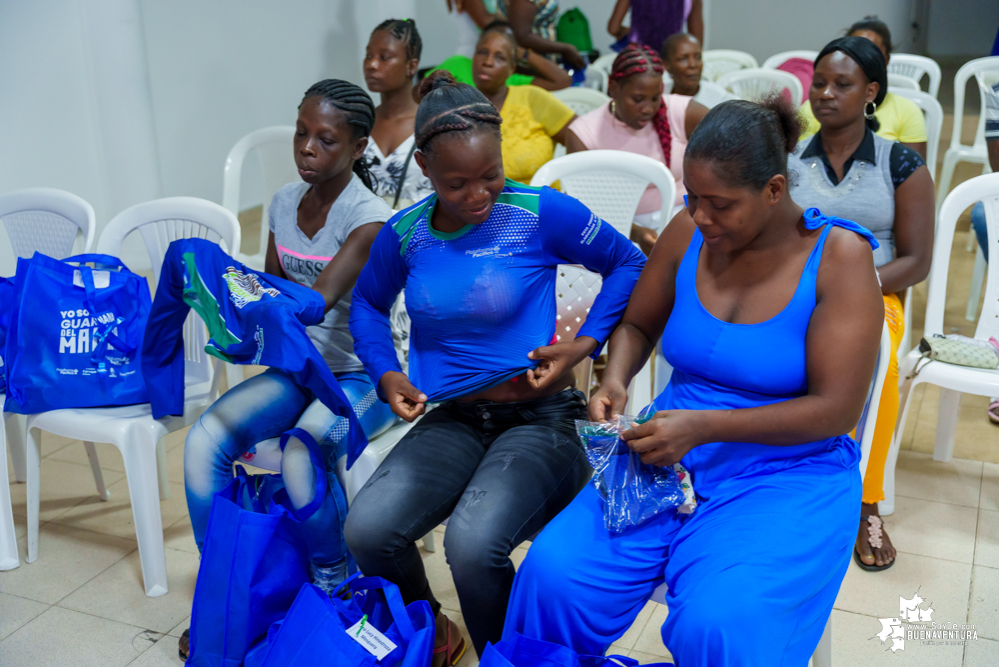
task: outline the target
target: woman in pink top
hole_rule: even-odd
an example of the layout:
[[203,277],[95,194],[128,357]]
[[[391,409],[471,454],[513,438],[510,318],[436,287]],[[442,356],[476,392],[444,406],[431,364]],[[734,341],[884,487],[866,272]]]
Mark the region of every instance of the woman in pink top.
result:
[[[568,153],[591,149],[610,149],[626,151],[650,157],[664,163],[671,172],[677,184],[677,198],[674,204],[682,207],[685,190],[683,183],[683,156],[688,137],[707,112],[707,108],[686,96],[663,94],[663,64],[656,50],[644,45],[629,44],[615,59],[610,76],[609,94],[612,99],[609,103],[577,119],[570,125],[566,144]],[[659,191],[651,185],[640,201],[632,229],[631,239],[648,255],[657,237],[657,231],[663,222],[658,219],[662,203]]]

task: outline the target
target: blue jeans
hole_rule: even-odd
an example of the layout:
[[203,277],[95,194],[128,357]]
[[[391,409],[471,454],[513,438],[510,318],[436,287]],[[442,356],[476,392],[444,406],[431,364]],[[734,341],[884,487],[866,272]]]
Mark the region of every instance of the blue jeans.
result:
[[976,235],[978,243],[982,250],[984,257],[987,263],[989,256],[989,250],[986,227],[986,218],[984,209],[984,205],[981,201],[974,205],[971,214],[971,223],[972,229]]
[[[340,444],[347,431],[347,422],[331,412],[306,389],[302,388],[285,372],[272,368],[243,382],[220,397],[192,427],[186,439],[184,461],[186,496],[196,542],[200,551],[204,542],[213,496],[227,486],[233,478],[233,462],[259,442],[275,437],[296,426],[310,433],[319,445],[326,463],[328,486],[326,497],[320,509],[305,522],[312,559],[318,565],[327,566],[346,557],[346,548],[342,536],[347,507],[345,495],[336,473],[336,462],[344,452]],[[370,379],[363,372],[337,375],[340,386],[351,403],[367,437],[372,438],[388,429],[396,419],[386,404],[378,399]],[[315,495],[315,471],[304,444],[293,438],[288,442],[282,455],[282,478],[293,505],[299,509],[310,503]]]

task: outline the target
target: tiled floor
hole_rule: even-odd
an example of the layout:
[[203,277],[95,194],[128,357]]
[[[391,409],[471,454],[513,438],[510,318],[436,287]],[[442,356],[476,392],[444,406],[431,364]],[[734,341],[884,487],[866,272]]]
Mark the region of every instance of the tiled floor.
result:
[[[83,444],[47,434],[42,436],[40,545],[38,561],[26,565],[25,486],[10,483],[22,563],[18,569],[0,573],[0,667],[91,666],[178,667],[177,638],[188,625],[198,559],[184,500],[182,459],[184,431],[168,436],[168,464],[172,496],[162,503],[170,593],[157,599],[145,598],[122,460],[114,446],[97,444],[105,479],[112,496],[107,503],[97,500]],[[894,568],[879,574],[863,572],[852,563],[833,611],[833,659],[836,666],[931,665],[935,667],[999,665],[999,430],[985,420],[986,399],[966,395],[962,401],[954,458],[949,464],[931,461],[938,390],[921,386],[915,391],[898,462],[896,512],[885,521],[900,555]],[[882,628],[878,619],[898,615],[898,599],[919,593],[933,609],[933,622],[976,625],[979,638],[963,646],[925,646],[907,639],[904,650],[894,654],[875,636]],[[651,664],[669,657],[658,632],[668,609],[650,602],[611,651]],[[967,232],[962,230],[955,239],[945,325],[951,330],[972,334],[972,326],[963,319],[973,256],[963,250]],[[436,553],[422,553],[434,589],[449,615],[465,629],[441,546]],[[914,288],[913,341],[919,341],[926,295],[925,284]],[[957,169],[954,185],[979,172],[965,164]],[[254,220],[244,220],[244,238],[256,239]],[[460,667],[474,667],[478,661],[470,650]],[[519,547],[512,557],[519,564],[527,550]],[[967,219],[958,226],[967,231]]]

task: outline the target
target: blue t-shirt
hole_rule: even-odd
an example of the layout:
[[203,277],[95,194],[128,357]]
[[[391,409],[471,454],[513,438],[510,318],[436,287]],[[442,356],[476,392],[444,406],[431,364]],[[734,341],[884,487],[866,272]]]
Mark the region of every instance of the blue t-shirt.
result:
[[603,275],[603,286],[577,336],[589,336],[599,341],[595,357],[621,317],[646,259],[632,243],[575,199],[551,189],[528,187],[508,179],[487,221],[448,234],[436,230],[429,224],[437,198],[435,194],[395,215],[379,232],[354,290],[350,322],[356,352],[376,386],[384,373],[401,370],[394,350],[389,323],[390,310],[399,292],[404,289],[407,310],[412,322],[409,367],[410,380],[434,402],[463,396],[497,385],[537,365],[526,354],[551,342],[556,326],[555,284],[558,264],[578,264]]

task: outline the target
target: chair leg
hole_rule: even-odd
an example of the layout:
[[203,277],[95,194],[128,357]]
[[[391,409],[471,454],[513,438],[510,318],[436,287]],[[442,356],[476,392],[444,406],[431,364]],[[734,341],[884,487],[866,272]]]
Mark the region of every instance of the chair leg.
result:
[[937,189],[936,204],[938,214],[944,200],[949,192],[951,182],[957,163],[960,161],[957,155],[950,150],[945,153]]
[[167,467],[165,440],[161,439],[157,444],[156,451],[157,473],[158,477],[159,497],[162,502],[170,498],[170,494],[169,475]]
[[6,439],[0,430],[0,477],[4,480],[3,485],[0,489],[0,571],[10,570],[16,568],[20,565],[15,532],[10,495],[10,485],[6,482],[8,472],[6,454],[3,450],[6,443]]
[[4,412],[4,423],[6,434],[6,438],[14,469],[15,480],[19,483],[27,482],[25,445],[26,417],[22,415]]
[[156,443],[138,428],[128,433],[128,441],[116,444],[122,452],[130,495],[146,595],[150,597],[162,596],[168,592],[162,521],[158,491],[156,457]]
[[[970,322],[976,322],[978,311],[978,305],[985,280],[987,266],[982,249],[978,247],[976,255],[970,287],[968,303],[966,308],[965,319]],[[973,231],[970,235],[974,237]]]
[[27,433],[26,444],[26,460],[27,486],[26,490],[28,525],[28,554],[25,562],[32,563],[37,560],[38,554],[39,514],[40,485],[40,430],[35,428],[30,428]]
[[813,654],[811,663],[812,667],[832,667],[832,620],[830,616],[825,626],[823,633],[817,646]]
[[84,441],[84,445],[88,456],[95,482],[99,499],[106,502],[110,498],[110,493],[106,488],[99,462],[97,451],[93,442]]
[[953,456],[956,427],[960,406],[961,392],[949,389],[941,388],[939,401],[933,460],[946,462],[951,460]]
[[436,542],[435,535],[432,529],[428,534],[423,537],[423,541],[424,549],[429,552],[432,553],[436,552]]
[[884,499],[878,503],[879,514],[886,516],[893,514],[895,503],[895,474],[901,439],[893,437],[888,449],[883,476],[883,485]]

